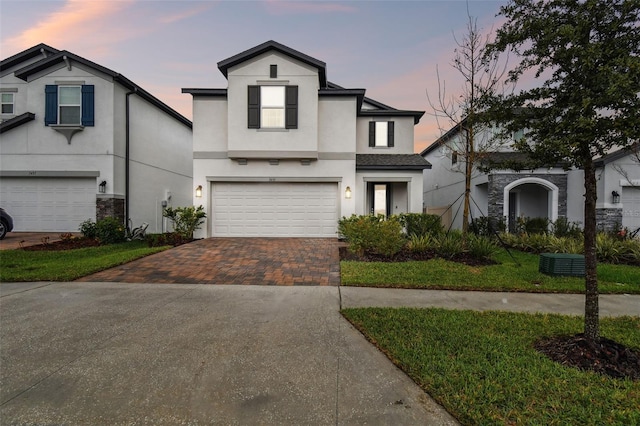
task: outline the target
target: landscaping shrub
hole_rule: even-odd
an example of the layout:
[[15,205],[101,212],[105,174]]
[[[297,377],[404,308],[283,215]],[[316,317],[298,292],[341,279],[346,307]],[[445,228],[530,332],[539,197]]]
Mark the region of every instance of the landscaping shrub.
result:
[[484,217],[474,218],[471,222],[469,228],[470,232],[476,235],[486,236],[490,237],[495,235],[495,232],[506,232],[506,223],[504,217],[499,219],[495,218],[486,217],[482,216]]
[[500,249],[491,238],[485,236],[470,234],[467,238],[467,245],[468,253],[473,257],[479,259],[488,259]]
[[438,255],[446,259],[450,259],[464,252],[464,244],[461,232],[457,230],[453,230],[448,233],[441,235],[437,240],[436,250]]
[[85,238],[91,239],[95,239],[97,238],[96,227],[96,223],[89,219],[87,220],[86,220],[80,224],[79,230]]
[[399,217],[400,222],[404,228],[407,236],[415,235],[419,236],[430,235],[440,235],[443,231],[443,225],[442,227],[440,216],[432,214],[416,213],[401,213]]
[[202,205],[197,208],[193,206],[186,207],[166,208],[163,213],[163,216],[168,218],[172,221],[175,232],[179,234],[184,238],[189,239],[193,239],[193,235],[195,230],[199,229],[201,224],[204,223],[204,218],[206,218],[206,214]]
[[550,224],[551,223],[549,219],[540,217],[532,218],[527,217],[525,218],[518,218],[516,225],[516,233],[539,234],[546,234],[549,232]]
[[621,250],[622,246],[618,240],[606,233],[598,233],[596,236],[596,255],[598,260],[605,262],[616,263],[620,260]]
[[373,216],[373,215],[361,216],[353,215],[349,218],[344,217],[339,221],[338,228],[339,232],[349,244],[349,250],[360,255],[367,253],[377,254],[390,257],[398,253],[405,246],[406,241],[402,234],[402,226],[397,216],[392,216],[386,219],[383,215]]
[[409,241],[407,245],[408,248],[411,252],[423,254],[435,248],[437,242],[436,237],[429,234],[420,236],[413,234],[409,237]]
[[97,221],[95,228],[96,236],[95,238],[99,240],[101,244],[111,244],[123,242],[126,240],[126,234],[124,225],[118,220],[112,217],[108,217]]
[[579,238],[582,234],[582,230],[578,222],[571,222],[565,217],[559,217],[556,221],[551,223],[552,231],[554,236],[559,237],[566,237]]

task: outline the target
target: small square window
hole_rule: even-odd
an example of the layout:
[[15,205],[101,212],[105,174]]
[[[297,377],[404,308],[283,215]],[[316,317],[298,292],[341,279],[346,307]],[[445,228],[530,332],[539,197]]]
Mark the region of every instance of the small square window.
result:
[[1,96],[1,113],[4,114],[10,115],[14,114],[14,94],[12,93],[2,93]]

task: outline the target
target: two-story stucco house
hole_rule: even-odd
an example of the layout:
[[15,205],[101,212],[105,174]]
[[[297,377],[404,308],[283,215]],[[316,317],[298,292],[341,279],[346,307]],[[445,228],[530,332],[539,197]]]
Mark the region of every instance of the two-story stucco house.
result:
[[0,91],[2,102],[0,133],[0,203],[14,218],[16,231],[77,232],[81,222],[111,216],[121,218],[125,224],[130,217],[133,227],[146,222],[151,232],[162,232],[165,223],[162,218],[162,205],[182,206],[191,204],[192,160],[191,122],[180,114],[122,75],[67,51],[63,51],[41,44],[3,60],[0,64]]
[[365,89],[347,89],[328,82],[325,63],[274,41],[269,41],[217,63],[229,86],[223,89],[187,88],[182,91],[193,96],[193,155],[194,173],[193,204],[205,206],[208,218],[198,236],[275,236],[337,237],[337,221],[343,216],[374,213],[391,214],[422,211],[422,171],[431,165],[419,155],[414,153],[414,128],[424,112],[398,110],[365,97]]
[[[560,217],[572,222],[582,223],[584,219],[584,173],[578,169],[565,169],[561,164],[530,170],[514,170],[498,165],[524,159],[521,154],[512,150],[512,141],[495,142],[495,129],[488,128],[480,130],[475,138],[478,148],[476,164],[482,166],[491,163],[492,167],[488,172],[482,171],[482,167],[474,169],[471,182],[471,218],[484,216],[504,220],[508,229],[513,230],[518,217],[536,218],[540,217],[555,221]],[[628,151],[617,151],[596,160],[598,182],[597,183],[597,228],[610,231],[624,226],[633,231],[640,228],[640,166],[636,155]],[[445,222],[458,229],[462,228],[462,209],[465,173],[465,158],[458,152],[464,152],[464,130],[459,126],[453,128],[420,153],[434,167],[424,174],[424,203],[427,211],[442,214]]]

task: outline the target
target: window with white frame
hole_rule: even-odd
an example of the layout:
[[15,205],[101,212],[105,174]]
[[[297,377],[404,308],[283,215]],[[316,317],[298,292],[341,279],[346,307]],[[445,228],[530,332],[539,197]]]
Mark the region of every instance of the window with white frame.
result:
[[59,111],[58,116],[59,120],[59,124],[66,125],[81,124],[81,107],[82,103],[81,86],[58,86],[58,105]]
[[285,128],[285,86],[260,86],[261,91],[260,95],[261,99],[261,127],[266,128]]
[[13,115],[14,113],[14,94],[12,93],[2,93],[1,96],[1,112],[2,114]]
[[394,147],[394,121],[370,121],[369,124],[369,147]]

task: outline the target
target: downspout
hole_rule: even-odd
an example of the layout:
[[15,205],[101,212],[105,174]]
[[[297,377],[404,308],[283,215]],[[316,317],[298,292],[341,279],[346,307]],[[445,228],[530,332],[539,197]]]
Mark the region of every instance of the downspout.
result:
[[132,91],[126,93],[125,98],[125,172],[125,227],[129,232],[130,214],[130,209],[129,205],[130,195],[130,105],[129,96],[138,92],[136,87]]

